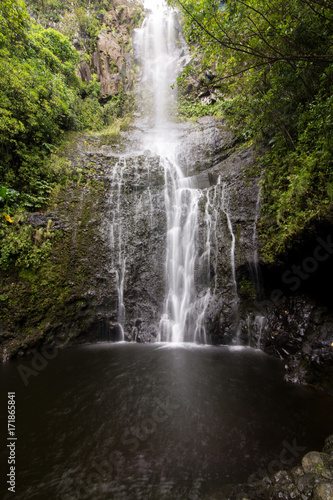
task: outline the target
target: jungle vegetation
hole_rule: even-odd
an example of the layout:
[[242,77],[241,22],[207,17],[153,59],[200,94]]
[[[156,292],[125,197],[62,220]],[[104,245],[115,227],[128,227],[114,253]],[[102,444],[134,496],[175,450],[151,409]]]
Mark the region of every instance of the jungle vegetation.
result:
[[[25,4],[23,0],[3,0],[0,4],[0,208],[1,222],[11,224],[11,216],[19,210],[38,210],[45,204],[52,189],[68,177],[69,172],[64,170],[52,157],[68,131],[99,130],[110,125],[114,120],[127,110],[123,103],[126,99],[122,91],[106,104],[99,101],[100,86],[94,74],[88,86],[78,75],[78,66],[83,57],[88,59],[95,48],[96,37],[103,28],[101,12],[105,12],[107,2],[96,1],[89,15],[84,0],[75,3],[74,13],[68,14],[72,3],[68,1],[39,0]],[[76,29],[82,40],[86,40],[86,46],[79,51],[74,48],[68,36],[73,36]],[[61,30],[50,27],[56,26],[61,16]],[[33,17],[28,15],[27,4]]]
[[[183,15],[184,32],[192,51],[192,63],[187,66],[179,80],[181,95],[191,79],[203,78],[219,97],[213,106],[202,105],[195,90],[180,101],[180,114],[194,117],[209,113],[224,117],[245,146],[252,145],[256,151],[258,170],[262,178],[262,201],[260,225],[261,254],[264,260],[271,261],[292,246],[302,232],[324,220],[332,222],[333,186],[332,163],[333,117],[332,113],[333,95],[333,4],[328,0],[226,0],[169,0],[170,4],[180,9]],[[88,86],[77,75],[79,60],[91,58],[98,33],[103,29],[103,16],[110,4],[105,0],[26,0],[1,0],[0,12],[0,234],[13,224],[13,216],[20,211],[42,209],[55,186],[65,182],[70,174],[59,161],[54,161],[54,154],[68,131],[98,130],[109,125],[119,116],[127,112],[122,92],[107,106],[99,101],[99,84],[94,77]],[[76,33],[80,34],[80,51],[76,50],[71,42]]]
[[333,3],[329,0],[228,0],[224,2],[217,0],[170,0],[170,4],[180,9],[184,17],[184,30],[193,55],[193,63],[186,68],[180,80],[180,86],[186,86],[190,78],[200,73],[210,77],[210,84],[220,95],[219,109],[228,122],[245,142],[253,144],[258,153],[262,176],[262,203],[260,229],[263,258],[271,262],[275,255],[284,252],[290,247],[301,232],[323,220],[332,220],[333,188]]

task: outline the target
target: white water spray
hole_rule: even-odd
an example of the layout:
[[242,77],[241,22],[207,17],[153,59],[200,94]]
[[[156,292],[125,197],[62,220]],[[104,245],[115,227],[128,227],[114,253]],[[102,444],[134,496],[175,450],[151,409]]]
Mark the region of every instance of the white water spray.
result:
[[173,11],[169,9],[164,1],[145,1],[145,8],[150,10],[143,24],[142,29],[136,31],[136,43],[140,49],[142,60],[142,76],[140,84],[140,93],[139,97],[143,107],[142,111],[145,117],[152,119],[156,128],[163,128],[171,111],[176,93],[172,88],[176,82],[176,72],[179,52],[176,46],[176,25]]

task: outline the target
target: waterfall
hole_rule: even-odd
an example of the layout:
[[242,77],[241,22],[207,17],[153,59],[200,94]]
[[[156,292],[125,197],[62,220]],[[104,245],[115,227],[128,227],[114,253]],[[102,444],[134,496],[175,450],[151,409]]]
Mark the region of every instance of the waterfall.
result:
[[195,274],[195,266],[198,258],[196,245],[198,233],[198,205],[201,194],[198,190],[187,187],[179,187],[179,182],[182,178],[181,173],[174,162],[164,159],[165,167],[165,200],[167,216],[167,229],[166,268],[167,290],[165,305],[165,312],[160,323],[160,339],[168,342],[195,341],[201,332],[197,328],[197,321],[202,322],[196,299]]
[[[137,44],[140,48],[142,60],[142,75],[139,87],[140,91],[139,97],[145,117],[151,119],[155,125],[155,128],[160,129],[164,127],[170,114],[176,93],[171,87],[175,84],[177,64],[179,55],[179,51],[176,47],[175,40],[175,25],[174,12],[168,9],[164,1],[160,2],[146,1],[144,6],[150,10],[143,24],[142,29],[137,30],[136,39]],[[156,137],[157,140],[162,138],[160,132]]]
[[256,346],[259,350],[261,347],[261,340],[262,336],[266,321],[266,318],[263,316],[256,316],[255,318],[254,325],[256,330],[257,336],[257,344]]
[[[178,62],[182,51],[186,50],[184,43],[179,37],[174,12],[166,6],[165,2],[146,1],[145,6],[149,11],[141,30],[137,30],[136,43],[142,58],[142,74],[139,86],[139,99],[143,104],[141,109],[144,119],[150,126],[145,146],[160,157],[160,164],[164,167],[165,179],[164,195],[167,224],[165,272],[166,288],[165,292],[164,311],[160,323],[158,340],[170,342],[194,341],[206,343],[206,334],[204,326],[204,314],[209,300],[210,284],[206,288],[205,292],[198,297],[195,282],[195,275],[199,260],[197,244],[198,234],[199,203],[203,195],[200,190],[193,188],[176,161],[176,149],[179,141],[175,125],[172,121],[176,95],[175,87],[178,70]],[[209,264],[210,250],[207,246],[205,254]]]
[[[220,131],[207,129],[207,137],[202,137],[200,131],[205,130],[205,123],[199,122],[194,125],[177,123],[175,117],[177,90],[177,77],[190,57],[174,11],[163,1],[147,1],[144,6],[149,9],[142,27],[134,32],[134,52],[141,69],[138,81],[138,108],[130,144],[122,155],[105,146],[105,153],[110,165],[110,185],[109,210],[106,218],[111,254],[110,272],[113,278],[113,294],[118,298],[111,303],[110,323],[119,333],[118,337],[146,341],[207,343],[208,332],[217,333],[228,341],[238,342],[241,322],[241,298],[238,294],[236,268],[244,257],[240,250],[239,242],[244,235],[234,197],[239,196],[238,189],[223,172],[207,164],[210,148],[219,148]],[[253,231],[250,236],[252,244],[256,243],[257,214],[253,221]],[[190,129],[192,136],[186,137]],[[259,200],[256,207],[259,214]]]
[[123,173],[126,166],[126,158],[121,158],[114,166],[110,180],[111,184],[111,188],[108,202],[112,216],[112,220],[109,226],[109,237],[111,252],[111,265],[110,272],[115,274],[118,299],[118,312],[117,319],[120,336],[120,340],[124,340],[125,309],[124,300],[124,285],[126,270],[126,233],[123,228],[122,198],[123,194],[122,190],[123,186]]

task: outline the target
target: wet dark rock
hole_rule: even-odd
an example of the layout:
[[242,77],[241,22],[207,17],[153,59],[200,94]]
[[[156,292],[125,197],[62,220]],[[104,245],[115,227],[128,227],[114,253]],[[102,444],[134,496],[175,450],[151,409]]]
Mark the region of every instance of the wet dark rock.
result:
[[292,475],[294,482],[300,477],[303,476],[304,472],[302,467],[300,466],[302,465],[298,465],[298,466],[292,468],[290,472],[291,476]]
[[265,498],[273,500],[283,499],[284,500],[288,500],[300,498],[299,497],[300,492],[298,490],[294,485],[290,483],[290,484],[285,483],[283,484],[278,484],[269,488],[266,493]]
[[201,98],[208,97],[210,94],[210,90],[208,89],[203,90],[202,92],[200,92],[198,97],[201,99]]
[[81,79],[88,84],[90,84],[92,77],[91,70],[89,66],[86,61],[82,61],[80,64],[79,69]]
[[236,140],[234,134],[227,129],[223,122],[219,122],[211,117],[202,117],[193,126],[187,126],[188,131],[179,145],[177,159],[185,174],[189,177],[206,170],[218,164],[223,158],[224,154],[228,155],[232,152],[231,149],[234,145]]
[[315,500],[331,500],[333,497],[333,483],[327,483],[329,482],[325,483],[321,483],[317,485],[314,489],[314,493],[313,498]]
[[[302,464],[298,465],[290,470],[281,470],[271,476],[266,476],[259,480],[255,480],[255,475],[250,476],[248,482],[240,485],[228,486],[228,495],[223,490],[220,497],[226,500],[246,499],[253,500],[289,500],[293,499],[304,500],[316,499],[321,500],[327,500],[332,498],[333,484],[333,479],[327,479],[322,473],[326,474],[326,469],[331,475],[333,471],[333,461],[327,454],[314,451],[306,454],[302,460]],[[330,435],[325,441],[330,443],[333,439]]]
[[48,228],[49,231],[66,230],[68,229],[68,225],[59,219],[54,211],[43,214],[38,212],[34,213],[27,213],[25,222],[33,226],[38,228],[40,227],[44,228]]
[[314,473],[310,473],[308,474],[304,474],[298,478],[296,479],[295,483],[299,492],[305,495],[311,495],[314,486],[318,480],[318,478]]
[[[126,92],[133,88],[134,83],[131,71],[134,61],[132,52],[125,51],[125,47],[130,48],[132,43],[132,32],[134,28],[134,20],[141,11],[141,6],[127,0],[114,0],[110,6],[104,17],[104,23],[108,29],[100,33],[97,38],[97,49],[92,58],[92,64],[98,80],[101,84],[101,99],[105,102],[113,95],[118,94],[122,87]],[[80,71],[82,80],[86,80],[89,74],[84,66]]]
[[280,470],[282,471],[278,471],[273,477],[273,483],[276,484],[283,484],[292,483],[293,479],[291,475],[286,471]]
[[331,458],[333,458],[333,434],[329,436],[328,436],[325,441],[325,445],[323,449],[323,452],[329,455],[330,455]]
[[302,462],[302,467],[304,471],[306,474],[311,473],[321,472],[328,462],[329,457],[326,454],[313,451],[313,452],[308,453],[303,457]]

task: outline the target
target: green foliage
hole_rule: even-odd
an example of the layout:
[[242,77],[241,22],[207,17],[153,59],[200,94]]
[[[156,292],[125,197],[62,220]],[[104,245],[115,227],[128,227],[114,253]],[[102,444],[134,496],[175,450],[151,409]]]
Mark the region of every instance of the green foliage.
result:
[[[46,202],[55,183],[62,182],[62,178],[69,174],[61,169],[53,169],[48,159],[62,140],[64,132],[73,129],[100,128],[103,124],[103,110],[98,101],[100,86],[95,76],[89,85],[82,83],[75,73],[80,58],[77,52],[65,36],[51,28],[46,29],[39,25],[33,25],[28,17],[23,4],[13,2],[11,7],[15,7],[19,14],[12,17],[11,23],[4,24],[1,20],[8,14],[9,2],[0,5],[0,17],[2,38],[3,42],[0,49],[0,176],[2,183],[0,190],[0,213],[10,213],[18,208],[31,210],[41,208]],[[10,28],[17,31],[11,33]]]
[[[133,97],[124,93],[122,87],[118,94],[112,95],[104,106],[100,104],[93,90],[85,99],[77,99],[75,106],[75,111],[78,118],[77,129],[82,131],[86,130],[93,131],[100,131],[111,126],[116,121],[119,119],[130,116],[134,109]],[[89,86],[93,86],[92,82]]]
[[[296,123],[298,130],[298,140],[293,148],[287,148],[280,142],[278,136],[266,156],[266,165],[263,183],[264,188],[263,209],[263,216],[261,221],[262,239],[265,244],[264,255],[267,260],[272,260],[275,251],[281,252],[285,250],[285,245],[292,241],[293,237],[307,226],[309,222],[319,220],[329,216],[332,209],[333,163],[332,147],[333,133],[332,108],[333,104],[332,96],[324,98],[318,94],[314,101],[300,111]],[[277,224],[271,227],[270,220],[273,216]]]
[[221,116],[221,103],[217,102],[213,104],[204,104],[196,99],[184,98],[179,100],[177,105],[176,116],[179,118],[185,118],[189,119],[192,118],[196,119],[200,117],[207,116]]
[[4,186],[0,186],[0,207],[3,206],[10,205],[15,206],[20,196],[19,192],[13,189],[8,188]]
[[42,228],[36,229],[31,226],[15,223],[8,228],[0,228],[0,236],[2,241],[0,259],[0,268],[4,270],[8,269],[14,263],[16,267],[25,268],[37,268],[49,257],[52,247],[52,240],[56,234]]
[[[76,118],[74,110],[74,106],[80,86],[75,70],[78,60],[78,55],[68,40],[64,36],[52,29],[46,29],[26,23],[25,39],[9,51],[5,46],[0,51],[0,176],[6,189],[21,193],[21,201],[25,207],[39,207],[43,203],[45,193],[49,190],[45,186],[52,181],[52,173],[45,168],[45,160],[58,142],[64,130],[75,127]],[[11,198],[7,196],[6,202],[10,202]],[[11,38],[8,34],[8,45]]]
[[[223,9],[218,0],[171,0],[170,3],[181,7],[185,17],[185,33],[193,48],[194,60],[202,72],[213,69],[216,77],[213,83],[225,97],[220,107],[229,123],[244,140],[251,140],[266,153],[263,164],[264,168],[262,217],[259,229],[264,259],[273,261],[275,253],[284,251],[292,242],[294,237],[311,221],[326,217],[332,211],[333,191],[332,167],[333,155],[332,99],[333,71],[333,6],[328,0],[295,0],[288,2],[280,0],[229,0]],[[188,66],[182,80],[192,71]]]
[[105,125],[110,125],[114,118],[120,118],[131,113],[134,108],[134,104],[132,96],[125,94],[121,86],[119,93],[115,95],[113,95],[104,108],[103,115]]
[[[121,23],[122,14],[127,7],[105,0],[75,0],[75,3],[71,0],[26,0],[29,10],[39,22],[44,26],[54,26],[57,22],[57,29],[71,39],[76,38],[81,48],[91,55],[96,49],[96,40],[98,35],[111,27],[113,31],[115,26],[110,26],[110,21],[106,27],[106,17],[107,12],[112,12],[114,17]],[[133,27],[137,27],[141,25],[144,17],[143,11],[140,5],[133,2],[131,9],[131,22]]]
[[[125,124],[124,115],[131,112],[133,107],[132,99],[124,94],[122,89],[104,105],[99,102],[100,85],[95,74],[88,85],[78,78],[77,71],[80,56],[65,35],[51,28],[33,24],[27,13],[24,3],[20,0],[3,0],[0,5],[0,239],[0,269],[9,270],[14,266],[22,271],[40,268],[49,262],[53,243],[58,235],[49,228],[36,229],[24,223],[24,211],[39,210],[47,206],[50,194],[61,191],[61,184],[67,185],[68,181],[82,182],[82,173],[72,168],[69,161],[56,154],[65,144],[71,130],[102,130],[116,122],[118,132]],[[34,18],[43,19],[47,25],[61,19],[66,12],[73,21],[73,33],[77,33],[77,26],[83,39],[90,40],[81,58],[89,64],[98,33],[105,28],[102,15],[96,15],[96,9],[104,12],[110,6],[108,1],[95,1],[92,9],[90,1],[78,0],[74,3],[67,0],[42,0],[28,3],[34,12]],[[7,296],[2,294],[0,300],[5,301]]]
[[253,284],[250,280],[243,276],[240,281],[238,287],[238,291],[240,295],[245,301],[252,302],[254,301],[256,297],[256,293],[255,288]]
[[85,8],[82,6],[75,9],[75,15],[78,25],[79,30],[82,37],[90,40],[86,48],[87,48],[89,52],[93,52],[96,47],[96,40],[99,33],[105,29],[105,26],[102,21],[103,16],[93,15]]
[[29,18],[26,9],[25,4],[23,0],[2,0],[0,4],[0,48],[11,45],[14,43],[18,43],[24,39],[26,34],[26,26],[27,28]]

